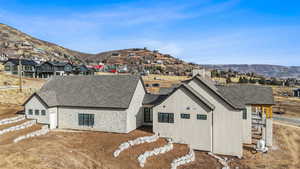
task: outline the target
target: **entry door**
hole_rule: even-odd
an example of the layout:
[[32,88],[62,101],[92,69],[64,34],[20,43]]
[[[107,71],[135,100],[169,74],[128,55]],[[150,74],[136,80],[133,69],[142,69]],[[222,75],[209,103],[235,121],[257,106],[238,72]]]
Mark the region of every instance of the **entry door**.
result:
[[57,112],[55,111],[49,111],[49,117],[50,129],[54,129],[57,128]]

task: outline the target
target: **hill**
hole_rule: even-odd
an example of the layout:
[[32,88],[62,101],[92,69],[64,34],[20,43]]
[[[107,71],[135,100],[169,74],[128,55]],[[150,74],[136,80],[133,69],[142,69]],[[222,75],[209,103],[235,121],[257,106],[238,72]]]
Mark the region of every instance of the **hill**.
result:
[[246,64],[230,64],[226,65],[200,65],[206,68],[213,69],[227,70],[231,69],[231,70],[243,73],[247,73],[251,72],[268,77],[287,78],[300,78],[300,66],[286,66],[274,65],[258,64],[254,64],[250,65]]
[[18,30],[4,24],[0,24],[0,57],[14,57],[19,58],[17,57],[23,56],[26,58],[46,60],[57,60],[66,61],[81,62],[81,57],[87,57],[90,55],[83,53],[79,52],[68,49],[65,48],[52,43],[37,39]]
[[130,71],[137,71],[141,72],[146,69],[158,73],[166,73],[183,74],[189,72],[194,68],[199,66],[194,64],[190,64],[166,54],[162,54],[157,51],[152,51],[145,48],[138,48],[118,50],[104,52],[96,54],[89,54],[71,50],[55,44],[41,40],[37,39],[18,30],[4,24],[0,24],[0,58],[16,58],[23,56],[26,58],[42,60],[47,60],[68,61],[78,63],[92,63],[97,64],[101,62],[109,64],[126,65]]

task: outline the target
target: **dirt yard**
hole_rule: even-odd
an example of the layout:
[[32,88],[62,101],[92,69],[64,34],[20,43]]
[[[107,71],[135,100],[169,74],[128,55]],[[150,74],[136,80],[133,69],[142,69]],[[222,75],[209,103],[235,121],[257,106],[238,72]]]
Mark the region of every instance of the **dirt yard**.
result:
[[[39,169],[67,169],[71,168],[82,169],[131,169],[140,168],[137,159],[138,155],[148,150],[164,145],[167,142],[163,139],[159,139],[157,142],[138,145],[122,152],[119,157],[115,158],[112,155],[113,151],[117,148],[120,143],[142,136],[151,135],[150,129],[136,130],[128,134],[118,134],[102,132],[79,131],[61,130],[52,131],[46,135],[22,141],[18,143],[12,143],[13,139],[21,135],[40,129],[41,126],[35,124],[35,126],[22,130],[5,134],[0,136],[0,168],[7,169],[22,169],[26,168]],[[268,154],[258,153],[252,155],[252,151],[245,147],[243,159],[228,157],[233,160],[230,164],[232,168],[238,167],[241,169],[259,169],[263,168],[270,169],[296,169],[300,168],[300,128],[275,122],[274,127],[274,145]],[[172,160],[189,152],[187,146],[183,145],[175,144],[174,149],[170,152],[155,157],[151,157],[147,162],[144,169],[165,169],[170,168],[170,164]],[[221,166],[215,159],[211,157],[205,152],[196,151],[196,161],[188,165],[179,168],[194,169],[221,168]],[[13,114],[13,108],[7,112],[2,112],[3,115]],[[12,126],[12,124],[7,125],[2,125],[0,129]],[[23,122],[19,122],[14,124],[16,125]]]
[[[68,169],[72,168],[81,169],[130,169],[139,168],[137,159],[138,155],[146,150],[150,150],[156,147],[161,146],[166,143],[163,139],[153,143],[147,143],[142,145],[138,145],[121,153],[119,157],[115,158],[111,155],[121,142],[138,137],[139,136],[148,135],[149,133],[141,130],[137,130],[128,134],[116,134],[100,132],[65,132],[61,131],[51,132],[47,135],[22,141],[15,144],[0,145],[0,168],[11,169],[37,168],[42,169]],[[188,150],[186,146],[176,144],[174,150],[165,154],[150,158],[147,162],[144,168],[147,169],[165,169],[170,167],[170,162],[175,158],[186,154]],[[196,152],[197,161],[184,167],[189,169],[196,168],[219,168],[222,166],[214,159],[213,159],[203,152]]]
[[261,153],[253,154],[252,150],[245,147],[244,156],[242,160],[237,160],[232,162],[232,168],[237,166],[241,169],[263,169],[261,168],[268,169],[300,169],[300,127],[297,127],[281,123],[275,122],[273,130],[274,135],[273,140],[273,146],[269,152],[265,154]]

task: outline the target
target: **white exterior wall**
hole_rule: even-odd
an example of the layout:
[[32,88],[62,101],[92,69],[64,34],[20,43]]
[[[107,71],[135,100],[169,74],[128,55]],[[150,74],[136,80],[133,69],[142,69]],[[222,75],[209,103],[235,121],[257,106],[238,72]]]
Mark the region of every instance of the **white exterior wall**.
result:
[[272,146],[273,144],[273,119],[271,118],[266,118],[266,145],[268,146]]
[[143,99],[145,95],[145,91],[141,81],[139,81],[135,91],[128,109],[127,110],[127,122],[126,131],[129,132],[139,127],[143,124],[143,112],[142,105]]
[[[25,105],[25,110],[26,118],[31,119],[37,119],[37,121],[38,123],[49,124],[49,113],[47,107],[41,101],[37,96],[33,96]],[[46,115],[45,116],[41,115],[41,110],[45,110],[46,111]],[[31,109],[33,110],[33,115],[29,115],[28,113],[30,108]],[[35,110],[39,110],[39,115],[35,115]]]
[[228,106],[225,102],[209,89],[205,86],[196,80],[189,81],[190,86],[199,93],[211,103],[216,107],[213,114],[213,153],[220,154],[238,156],[242,156],[242,152],[243,150],[242,146],[243,140],[242,135],[243,131],[242,118],[242,112],[240,111],[234,110]]
[[[126,127],[126,110],[124,109],[107,109],[85,108],[63,107],[59,107],[58,110],[58,128],[71,129],[85,130],[102,131],[108,132],[125,133],[127,132]],[[78,114],[80,113],[87,114],[94,114],[94,125],[93,127],[83,126],[79,126]]]
[[252,109],[251,105],[247,105],[246,107],[247,113],[247,117],[246,121],[245,119],[242,120],[243,126],[243,143],[248,144],[252,144]]
[[[212,112],[201,102],[193,96],[190,92],[185,89],[181,88],[174,93],[166,100],[153,108],[153,131],[158,134],[162,137],[167,137],[172,138],[174,142],[188,144],[194,149],[207,151],[211,151],[212,138],[211,132]],[[170,113],[174,113],[174,123],[158,123],[158,112]],[[197,114],[203,114],[207,115],[207,120],[197,120]],[[190,119],[181,119],[180,114],[185,113],[190,114]],[[191,108],[188,111],[187,107]]]

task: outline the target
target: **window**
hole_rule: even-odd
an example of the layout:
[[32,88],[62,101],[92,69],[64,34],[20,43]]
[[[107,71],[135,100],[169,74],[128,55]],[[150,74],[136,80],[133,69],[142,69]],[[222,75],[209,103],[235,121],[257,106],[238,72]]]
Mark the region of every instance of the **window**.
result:
[[144,110],[144,122],[152,122],[151,117],[151,109],[147,107],[145,107]]
[[243,120],[247,120],[247,110],[245,108],[243,111]]
[[35,115],[39,115],[39,110],[35,110]]
[[29,109],[28,112],[29,115],[33,115],[33,110],[31,109]]
[[172,113],[158,113],[158,122],[163,123],[174,123],[174,114]]
[[182,113],[181,116],[182,119],[190,119],[190,114],[186,114]]
[[44,116],[46,115],[46,111],[45,110],[41,110],[41,115]]
[[207,115],[203,114],[197,114],[197,119],[200,120],[207,120]]
[[94,126],[94,114],[83,114],[79,113],[78,116],[79,127],[80,126]]

